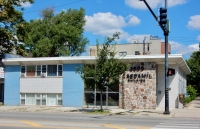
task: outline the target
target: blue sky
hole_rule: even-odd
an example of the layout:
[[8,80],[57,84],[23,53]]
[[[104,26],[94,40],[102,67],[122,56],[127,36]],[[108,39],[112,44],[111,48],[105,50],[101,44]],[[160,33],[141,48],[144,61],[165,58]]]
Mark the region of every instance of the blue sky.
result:
[[[112,35],[115,32],[121,32],[120,38],[122,38],[117,42],[124,43],[129,43],[133,40],[137,40],[141,43],[145,36],[151,36],[149,35],[159,36],[159,38],[164,39],[163,33],[154,18],[149,11],[143,2],[138,0],[35,0],[34,4],[26,3],[22,5],[25,7],[24,18],[28,21],[32,19],[36,19],[40,17],[38,11],[44,9],[47,7],[54,7],[57,14],[62,10],[66,10],[70,8],[75,9],[84,8],[86,12],[86,20],[85,31],[84,35],[90,40],[90,45],[96,45],[96,39],[100,39],[103,43],[103,37]],[[182,54],[187,60],[193,51],[199,50],[200,36],[200,0],[168,0],[168,18],[170,21],[170,28],[169,41],[172,47],[172,54]],[[159,8],[164,6],[165,0],[146,0],[156,15],[158,16]]]

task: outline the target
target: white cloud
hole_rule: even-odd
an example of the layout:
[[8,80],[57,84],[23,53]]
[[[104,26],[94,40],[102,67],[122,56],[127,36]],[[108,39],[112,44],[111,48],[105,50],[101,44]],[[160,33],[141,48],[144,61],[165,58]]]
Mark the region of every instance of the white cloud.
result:
[[140,19],[137,17],[133,15],[130,15],[126,18],[129,20],[128,23],[130,25],[135,25],[140,24]]
[[171,41],[169,41],[171,45],[172,51],[172,53],[178,54],[182,54],[187,57],[189,57],[194,51],[198,51],[199,49],[199,44],[198,43],[194,44],[193,44],[186,46],[177,42]]
[[200,34],[197,38],[198,41],[200,41]]
[[[168,3],[167,3],[169,7],[170,7],[178,5],[183,4],[187,2],[187,0],[168,0]],[[164,5],[164,1],[162,4]],[[162,0],[162,1],[163,1],[164,0]]]
[[193,29],[200,29],[200,15],[195,15],[190,17],[190,21],[188,21],[188,27],[192,28]]
[[30,7],[31,7],[31,3],[29,2],[24,2],[26,3],[21,3],[21,6],[25,8]]
[[[143,10],[147,9],[147,8],[144,2],[143,1],[135,0],[125,0],[125,2],[128,6],[138,9],[143,9]],[[161,4],[164,8],[165,2],[164,0],[146,0],[149,5],[151,8],[155,8],[161,6]],[[177,5],[186,3],[187,0],[168,0],[168,7],[176,6]]]
[[[114,33],[117,32],[121,32],[120,39],[125,39],[130,36],[128,33],[123,31],[123,27],[125,27],[129,25],[136,25],[140,23],[140,21],[136,16],[130,15],[126,18],[120,15],[119,16],[115,15],[110,12],[104,13],[101,12],[94,14],[91,16],[87,16],[85,17],[86,21],[85,30],[94,34],[100,35],[103,36],[110,36]],[[128,20],[128,22],[125,21]]]

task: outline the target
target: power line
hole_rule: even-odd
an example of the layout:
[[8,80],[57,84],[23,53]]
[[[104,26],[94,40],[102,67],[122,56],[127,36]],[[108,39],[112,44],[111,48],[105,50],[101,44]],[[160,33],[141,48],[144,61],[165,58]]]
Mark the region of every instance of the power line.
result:
[[[53,6],[56,8],[68,5],[74,4],[85,0],[79,0],[74,2],[73,2],[60,5],[56,6]],[[37,10],[28,12],[24,12],[24,14],[28,13],[32,13],[37,12],[41,10],[43,9],[41,9],[39,10]]]

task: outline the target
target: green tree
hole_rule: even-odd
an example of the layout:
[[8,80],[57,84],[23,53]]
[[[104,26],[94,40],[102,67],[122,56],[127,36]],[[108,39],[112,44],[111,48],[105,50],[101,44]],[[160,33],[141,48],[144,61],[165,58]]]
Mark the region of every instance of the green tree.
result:
[[72,9],[68,9],[67,11],[63,11],[55,15],[54,12],[54,8],[50,7],[51,8],[47,8],[40,12],[41,18],[36,20],[31,20],[29,24],[26,29],[27,34],[26,37],[27,37],[25,42],[26,46],[30,48],[30,52],[32,55],[30,56],[37,57],[56,57],[61,55],[64,56],[75,55],[79,55],[83,52],[85,51],[85,47],[86,45],[89,41],[83,36],[85,22],[85,12],[83,8],[80,8],[80,10]]
[[20,54],[24,53],[22,47],[18,46],[18,42],[23,42],[24,40],[25,33],[24,29],[25,29],[26,22],[23,17],[23,13],[21,12],[25,9],[20,5],[23,3],[28,2],[33,3],[34,0],[0,0],[0,39],[0,52],[3,53],[9,53],[15,48]]
[[187,78],[188,84],[194,86],[194,87],[197,91],[198,94],[200,94],[200,80],[199,82],[200,78],[200,51],[195,51],[195,53],[194,51],[188,60],[186,60],[186,61],[191,71],[191,72],[188,76],[187,74]]
[[[108,87],[117,82],[118,84],[119,80],[120,74],[122,74],[127,70],[128,66],[125,62],[124,64],[121,59],[114,56],[116,55],[115,49],[113,49],[114,44],[113,46],[112,44],[115,40],[119,38],[119,33],[115,33],[112,37],[107,37],[101,47],[98,42],[97,40],[97,55],[96,60],[94,64],[86,64],[82,67],[77,70],[81,75],[82,79],[84,80],[85,84],[91,88],[95,88],[95,87],[100,90],[100,97],[101,107],[101,111],[103,111],[102,106],[102,95],[103,91],[105,91],[107,85]],[[89,78],[93,77],[92,78],[92,79]]]

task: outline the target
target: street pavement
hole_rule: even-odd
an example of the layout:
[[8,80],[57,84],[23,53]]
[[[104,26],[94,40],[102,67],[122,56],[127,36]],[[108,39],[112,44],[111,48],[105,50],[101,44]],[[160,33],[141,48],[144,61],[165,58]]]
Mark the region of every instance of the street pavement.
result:
[[[143,116],[156,117],[160,117],[179,118],[191,118],[200,119],[200,97],[197,97],[197,98],[188,104],[187,105],[187,106],[182,109],[176,109],[170,110],[170,114],[168,115],[163,114],[164,110],[156,109],[158,110],[128,110],[122,109],[115,107],[109,107],[105,109],[110,111],[110,115],[128,115]],[[82,113],[86,113],[95,110],[100,108],[78,108],[74,107],[48,106],[0,106],[0,111],[13,112],[59,112]]]

